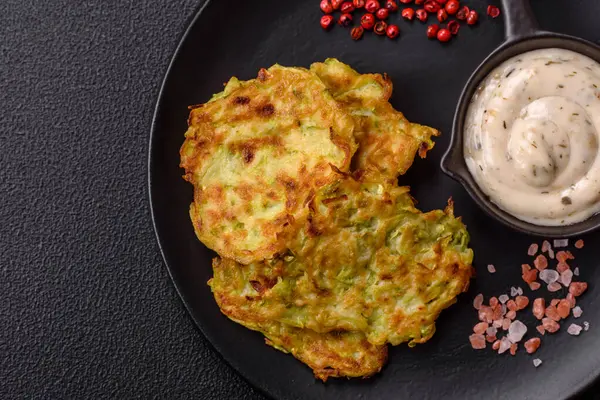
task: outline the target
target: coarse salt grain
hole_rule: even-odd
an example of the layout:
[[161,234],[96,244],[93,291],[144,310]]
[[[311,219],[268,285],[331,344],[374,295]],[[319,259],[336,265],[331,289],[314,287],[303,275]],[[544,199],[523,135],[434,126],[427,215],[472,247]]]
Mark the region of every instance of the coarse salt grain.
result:
[[524,346],[528,354],[531,354],[535,353],[540,346],[542,341],[538,338],[531,338],[524,343]]
[[522,296],[523,294],[523,289],[520,287],[515,288],[517,289],[517,294],[518,296]]
[[573,272],[574,277],[575,276],[579,276],[580,274],[580,272],[579,267],[576,267]]
[[548,251],[548,255],[550,259],[555,259],[555,253],[553,249],[551,247]]
[[571,284],[573,276],[573,272],[569,269],[568,269],[561,273],[560,278],[561,283],[566,287],[567,287]]
[[486,333],[488,336],[496,336],[497,332],[497,328],[493,326],[487,328]]
[[580,239],[576,241],[574,245],[577,249],[580,249],[584,247],[584,241],[581,239]]
[[554,247],[556,248],[567,247],[569,242],[568,239],[555,239],[554,242]]
[[533,360],[533,364],[536,368],[540,366],[542,364],[542,360],[541,360],[538,358],[537,358]]
[[496,272],[495,266],[491,264],[487,266],[488,272],[493,274],[494,273]]
[[574,317],[577,318],[581,317],[582,313],[583,315],[583,310],[578,306],[577,306],[573,308],[572,312]]
[[499,354],[501,354],[505,352],[510,349],[512,343],[511,343],[507,337],[503,337],[501,340],[500,345],[498,351]]
[[545,329],[543,325],[540,325],[536,327],[536,330],[542,335],[546,334],[545,333]]
[[528,254],[529,256],[533,256],[537,253],[538,249],[538,244],[534,243],[532,244],[531,244],[528,250]]
[[539,278],[544,282],[549,285],[558,280],[560,276],[558,272],[554,270],[550,269],[543,269],[539,274]]
[[588,331],[590,326],[589,322],[585,321],[583,323],[584,327],[584,331]]
[[499,296],[498,299],[499,300],[501,304],[505,304],[509,299],[509,296],[505,294],[503,294]]
[[530,286],[529,284],[531,290],[534,291],[538,290],[541,286],[542,285],[538,282],[532,282],[531,284],[530,282]]
[[576,336],[580,334],[582,329],[582,327],[576,324],[572,324],[568,327],[567,332],[571,335]]
[[534,265],[537,270],[541,271],[547,268],[548,264],[548,260],[547,259],[544,255],[540,254],[534,260]]
[[478,294],[475,298],[473,302],[473,305],[476,310],[478,310],[481,308],[484,299],[483,294]]
[[471,334],[469,338],[471,345],[474,349],[485,349],[486,345],[485,337],[483,335],[479,334]]
[[551,245],[550,245],[549,241],[545,240],[544,240],[542,244],[541,252],[547,252],[550,248]]
[[547,286],[547,290],[550,292],[555,292],[560,290],[561,289],[561,285],[557,282],[553,282]]
[[511,296],[514,297],[518,295],[518,292],[516,288],[515,287],[511,287]]
[[527,332],[527,328],[525,324],[518,320],[516,320],[511,323],[509,328],[507,337],[510,342],[515,343],[519,342]]
[[503,324],[503,320],[501,319],[497,320],[494,320],[492,324],[495,328],[501,328]]

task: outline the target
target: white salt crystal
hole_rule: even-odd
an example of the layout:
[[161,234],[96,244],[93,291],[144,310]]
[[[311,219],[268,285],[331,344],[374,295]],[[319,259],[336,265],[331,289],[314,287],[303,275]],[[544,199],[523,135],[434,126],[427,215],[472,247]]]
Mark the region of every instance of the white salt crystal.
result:
[[498,297],[499,301],[501,304],[505,304],[509,299],[509,296],[505,294],[503,294]]
[[558,280],[560,276],[558,272],[554,270],[550,269],[544,269],[546,270],[542,270],[539,274],[539,278],[544,282],[549,285],[554,282],[558,281]]
[[506,304],[502,304],[501,308],[502,314],[502,316],[506,315],[507,311],[507,306]]
[[515,287],[511,287],[511,296],[514,297],[518,295],[518,292],[516,288]]
[[486,334],[489,336],[496,336],[497,332],[497,328],[493,326],[486,328]]
[[574,277],[575,276],[579,276],[580,273],[579,268],[580,267],[576,267],[573,272]]
[[570,284],[572,280],[573,276],[573,272],[569,269],[562,272],[560,278],[561,283],[566,287],[568,287]]
[[508,337],[503,337],[501,340],[500,345],[498,350],[498,354],[501,354],[505,352],[510,349],[511,346],[511,342],[506,338]]
[[496,271],[495,266],[491,264],[487,266],[487,268],[490,274],[491,273],[495,273]]
[[567,247],[569,242],[568,239],[555,239],[554,242],[554,247],[556,248],[563,247]]
[[517,289],[517,294],[518,296],[522,296],[523,294],[523,289],[520,287],[515,288]]
[[533,364],[536,368],[540,366],[542,364],[542,360],[541,360],[538,358],[537,358],[533,360]]
[[584,331],[588,331],[590,326],[589,322],[585,321],[583,323],[584,327]]
[[501,319],[497,320],[494,320],[492,324],[495,328],[501,328],[503,323],[503,320]]
[[581,317],[581,316],[583,313],[582,308],[581,310],[580,306],[577,306],[573,308],[572,312],[574,317],[577,318]]
[[554,250],[550,248],[548,251],[548,255],[550,259],[554,259],[555,258],[555,254]]
[[527,332],[527,328],[525,324],[518,320],[516,320],[511,323],[509,328],[507,337],[510,342],[515,343],[519,342]]
[[574,335],[575,336],[579,335],[582,329],[582,327],[576,324],[572,324],[568,327],[567,331],[570,335]]

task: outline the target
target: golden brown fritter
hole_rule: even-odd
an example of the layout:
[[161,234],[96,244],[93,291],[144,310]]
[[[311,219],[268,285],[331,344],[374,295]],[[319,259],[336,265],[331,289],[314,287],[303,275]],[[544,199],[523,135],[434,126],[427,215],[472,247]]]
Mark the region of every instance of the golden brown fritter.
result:
[[207,103],[196,107],[191,112],[185,141],[181,149],[181,167],[185,169],[185,179],[194,184],[194,201],[189,211],[198,237],[203,243],[223,256],[245,263],[272,257],[285,248],[285,239],[306,214],[305,204],[315,190],[336,178],[334,170],[348,171],[356,146],[353,136],[354,123],[347,113],[331,96],[324,84],[312,73],[305,69],[276,66],[260,71],[257,79],[244,82],[232,78],[223,92],[216,95]]
[[369,343],[378,346],[408,342],[410,346],[427,341],[435,333],[435,321],[441,311],[455,302],[457,295],[467,289],[472,273],[472,251],[467,247],[468,235],[464,226],[452,213],[452,206],[424,214],[415,209],[407,188],[376,182],[358,182],[348,176],[321,189],[310,203],[311,212],[305,225],[290,244],[288,254],[278,259],[244,265],[226,259],[214,261],[214,278],[209,282],[219,306],[224,314],[247,327],[264,332],[263,328],[272,322],[317,333],[352,332],[364,334]]
[[181,149],[181,165],[186,171],[185,178],[194,185],[194,201],[189,210],[198,238],[221,256],[213,261],[214,276],[209,282],[220,310],[231,319],[266,336],[266,344],[290,353],[313,369],[316,377],[368,377],[380,371],[387,357],[387,345],[408,342],[409,346],[427,341],[435,332],[435,321],[441,311],[455,302],[458,294],[467,289],[472,273],[472,252],[468,247],[468,234],[460,219],[454,217],[451,202],[446,209],[423,213],[416,209],[407,187],[397,187],[396,178],[407,171],[418,153],[422,158],[433,146],[432,137],[439,133],[434,129],[409,122],[389,104],[393,84],[385,75],[360,74],[335,59],[313,64],[310,70],[277,66],[260,71],[257,79],[244,82],[231,78],[224,91],[191,111],[186,139]]
[[431,137],[439,135],[439,131],[426,126],[410,123],[401,112],[395,110],[389,102],[393,88],[391,80],[385,75],[375,74],[360,74],[347,65],[335,59],[328,59],[323,63],[316,63],[311,66],[310,70],[318,75],[335,97],[354,118],[356,124],[355,135],[359,148],[353,160],[353,168],[369,173],[375,173],[393,181],[407,171],[412,164],[417,153],[422,159],[434,145]]

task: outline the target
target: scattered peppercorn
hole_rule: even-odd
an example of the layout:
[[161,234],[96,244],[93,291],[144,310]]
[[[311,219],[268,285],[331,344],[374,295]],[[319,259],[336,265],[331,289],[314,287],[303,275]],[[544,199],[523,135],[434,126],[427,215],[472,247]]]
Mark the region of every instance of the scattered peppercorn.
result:
[[387,27],[387,23],[383,21],[379,21],[375,24],[374,29],[375,34],[376,34],[381,36],[386,35]]
[[433,24],[427,27],[427,36],[429,39],[433,39],[437,37],[437,34],[439,30],[439,26],[437,24]]
[[406,19],[410,21],[412,21],[414,18],[415,13],[414,9],[410,8],[404,8],[401,13],[401,16]]
[[380,8],[380,4],[379,1],[375,0],[368,0],[365,5],[365,7],[366,11],[370,13],[374,13]]
[[350,25],[352,23],[353,19],[352,15],[348,13],[345,13],[341,15],[338,21],[338,24],[345,27]]
[[340,9],[342,13],[352,13],[355,9],[355,8],[354,4],[350,1],[346,1],[341,5]]
[[333,27],[334,17],[331,15],[323,15],[321,18],[320,23],[322,28],[326,30],[331,28],[332,25]]
[[381,9],[377,10],[375,15],[378,19],[382,20],[386,20],[389,16],[389,10],[385,8],[379,8]]
[[425,22],[426,21],[428,17],[428,13],[423,9],[418,9],[415,11],[416,17],[416,18],[420,20],[421,22]]
[[448,19],[448,15],[446,11],[443,9],[439,9],[437,13],[437,18],[439,22],[443,22],[447,20]]
[[[364,36],[365,31],[374,30],[376,34],[382,36],[386,35],[393,39],[399,36],[400,31],[399,26],[383,22],[390,18],[390,14],[399,10],[398,3],[420,5],[424,8],[404,7],[401,12],[401,17],[411,22],[415,17],[422,22],[426,22],[430,14],[434,14],[439,22],[444,22],[448,21],[446,27],[440,29],[436,23],[427,27],[427,37],[431,39],[436,38],[441,42],[448,42],[452,36],[457,34],[460,28],[460,21],[464,21],[469,25],[477,25],[479,14],[465,5],[461,5],[459,0],[320,0],[320,8],[324,14],[320,22],[322,28],[326,30],[330,29],[336,20],[332,14],[338,9],[342,14],[336,18],[339,25],[345,27],[352,25],[353,21],[353,14],[356,10],[365,9],[366,13],[360,17],[360,25],[352,29],[351,36],[354,40],[358,40]],[[486,12],[493,18],[499,17],[500,11],[497,7],[489,5]],[[537,276],[526,277],[524,271],[524,278],[530,278],[534,280],[538,277],[536,272],[531,271],[526,273]]]
[[356,27],[352,28],[351,32],[351,36],[354,41],[358,40],[362,38],[364,33],[364,28],[361,26]]
[[457,11],[456,16],[456,18],[459,20],[466,20],[470,11],[469,7],[465,6],[463,6]]
[[320,9],[326,14],[331,14],[334,10],[330,0],[321,0],[320,5]]
[[447,24],[447,28],[451,33],[453,35],[457,35],[460,28],[460,25],[458,21],[454,20],[452,20]]
[[372,30],[375,24],[375,18],[373,14],[367,13],[369,14],[364,14],[361,18],[361,26],[366,30]]
[[442,28],[444,29],[440,29],[437,33],[437,39],[441,42],[447,42],[451,39],[452,35],[450,31],[448,29]]
[[500,11],[498,7],[491,5],[490,4],[487,8],[487,14],[493,18],[495,18],[499,16],[500,15]]
[[477,12],[473,10],[471,10],[468,15],[467,18],[467,24],[469,25],[473,25],[477,23],[479,16]]
[[428,0],[424,2],[424,10],[430,13],[437,13],[441,8],[440,4],[433,0]]
[[385,6],[385,8],[389,10],[389,12],[394,12],[398,11],[398,5],[395,0],[387,0]]
[[391,24],[387,27],[386,34],[390,39],[394,39],[399,36],[400,30],[398,26],[393,24]]
[[448,14],[451,15],[455,15],[458,11],[460,6],[459,1],[455,0],[449,0],[445,5],[445,9]]
[[344,0],[331,0],[332,5],[334,10],[336,10],[340,9],[341,5],[342,4]]

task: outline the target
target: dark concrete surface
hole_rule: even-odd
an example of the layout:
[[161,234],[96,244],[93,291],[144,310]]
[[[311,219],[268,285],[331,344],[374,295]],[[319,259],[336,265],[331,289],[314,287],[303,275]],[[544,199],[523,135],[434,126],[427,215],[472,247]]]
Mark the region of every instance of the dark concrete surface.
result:
[[194,325],[180,301],[163,264],[151,225],[146,186],[147,149],[151,119],[158,89],[178,40],[202,0],[116,0],[112,1],[24,0],[1,0],[0,5],[0,207],[0,287],[2,303],[0,307],[0,399],[101,399],[105,398],[212,399],[264,399],[220,359]]

